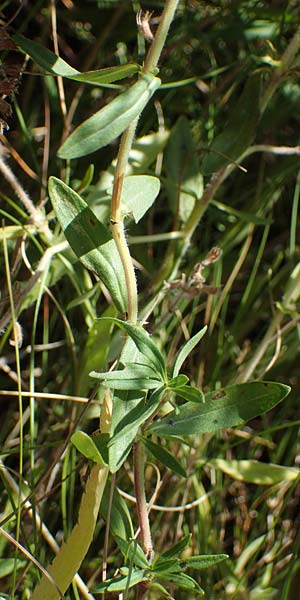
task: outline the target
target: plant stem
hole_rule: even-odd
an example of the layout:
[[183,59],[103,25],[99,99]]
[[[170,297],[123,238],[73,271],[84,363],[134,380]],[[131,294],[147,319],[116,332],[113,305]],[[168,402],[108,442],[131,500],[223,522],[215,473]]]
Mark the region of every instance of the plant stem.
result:
[[126,239],[121,211],[121,199],[123,184],[127,166],[129,153],[132,145],[137,123],[137,117],[130,125],[124,133],[121,140],[117,161],[116,169],[115,173],[113,191],[111,209],[111,216],[110,221],[112,234],[114,239],[120,256],[124,271],[127,289],[128,305],[128,319],[134,323],[137,321],[138,311],[137,288],[133,264]]
[[[128,319],[135,324],[138,316],[138,309],[137,288],[133,265],[126,239],[121,211],[121,195],[129,156],[137,124],[137,117],[124,133],[122,137],[118,154],[114,180],[110,220],[112,233],[122,262],[126,282],[128,302]],[[141,534],[142,545],[147,556],[152,557],[152,542],[144,486],[144,473],[145,463],[144,448],[142,442],[136,441],[134,445],[134,481],[137,504],[138,517]],[[179,0],[166,0],[160,23],[144,64],[143,73],[152,73],[156,69],[168,32],[169,28],[174,16]]]
[[156,32],[154,40],[150,48],[146,58],[143,70],[144,73],[154,72],[153,71],[157,66],[161,53],[163,49],[170,26],[175,14],[175,13],[179,0],[167,0],[161,17],[159,26]]
[[144,447],[141,441],[136,441],[133,448],[134,464],[134,474],[135,490],[137,510],[143,549],[148,559],[152,557],[153,549],[150,527],[147,509],[145,490],[144,472],[145,454]]

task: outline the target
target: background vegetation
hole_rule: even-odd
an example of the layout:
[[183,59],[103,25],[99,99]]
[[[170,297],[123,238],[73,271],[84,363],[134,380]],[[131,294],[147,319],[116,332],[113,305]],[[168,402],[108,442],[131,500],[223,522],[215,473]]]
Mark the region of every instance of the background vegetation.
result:
[[[299,78],[299,51],[284,73],[280,71],[280,59],[297,30],[300,16],[299,2],[278,0],[180,1],[159,66],[163,85],[142,114],[131,159],[132,171],[158,175],[162,191],[145,218],[136,225],[128,218],[128,239],[136,267],[141,313],[153,302],[147,327],[171,365],[181,344],[207,323],[207,333],[184,367],[192,382],[206,391],[253,378],[279,381],[292,386],[291,395],[272,411],[240,428],[165,443],[165,447],[180,461],[189,476],[186,480],[149,457],[146,473],[146,494],[149,499],[156,489],[155,503],[150,516],[155,550],[160,554],[189,531],[193,532],[191,554],[227,553],[230,559],[202,573],[199,582],[211,599],[298,599],[299,575],[299,486],[290,469],[299,465],[299,220],[298,207],[300,183],[299,141],[300,101]],[[112,99],[117,93],[115,88],[89,86],[47,75],[15,46],[9,34],[16,31],[57,52],[79,72],[143,61],[148,44],[136,28],[135,13],[140,7],[138,2],[107,0],[1,3],[3,25],[12,19],[11,28],[2,30],[1,109],[3,122],[1,172],[2,263],[1,268],[1,478],[1,525],[45,566],[53,556],[49,535],[59,542],[73,529],[85,477],[86,462],[67,441],[77,426],[90,433],[98,426],[98,403],[80,404],[80,400],[104,394],[87,375],[91,370],[110,366],[120,351],[121,336],[94,326],[95,317],[115,313],[104,286],[76,260],[59,229],[47,192],[48,176],[55,175],[80,192],[99,217],[109,219],[106,191],[112,183],[112,162],[117,152],[117,141],[92,155],[66,163],[57,157],[58,149],[67,132]],[[30,598],[39,576],[36,566],[5,537],[0,537],[0,588],[3,598]],[[211,183],[212,173],[228,164],[227,156],[207,149],[229,123],[229,153],[238,157],[251,145],[253,151],[238,164],[231,164],[231,173],[216,186],[195,226],[188,229],[191,211]],[[105,519],[99,518],[94,541],[79,574],[91,588],[100,580],[105,539]],[[131,457],[117,474],[117,485],[137,527],[133,498]],[[248,473],[239,461],[248,459],[285,467],[278,477]],[[208,288],[194,285],[195,268],[214,246],[222,249],[222,255],[203,270]],[[122,561],[113,537],[108,537],[108,573],[111,577]],[[275,71],[279,80],[259,119],[257,106]],[[19,346],[12,347],[12,302],[21,327]],[[151,2],[141,7],[153,11],[153,32],[164,3]],[[126,527],[129,521],[124,504],[117,515]],[[66,598],[83,598],[74,583]],[[187,591],[173,589],[175,599],[187,598]],[[22,503],[25,497],[32,503],[31,513]],[[244,88],[257,77],[260,86]],[[18,386],[29,393],[18,399]]]

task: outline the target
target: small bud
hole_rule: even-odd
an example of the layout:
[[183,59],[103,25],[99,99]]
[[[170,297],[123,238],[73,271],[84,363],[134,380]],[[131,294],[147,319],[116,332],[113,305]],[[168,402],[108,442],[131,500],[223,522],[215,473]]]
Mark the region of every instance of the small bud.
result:
[[152,12],[148,11],[144,12],[141,10],[139,10],[136,16],[136,21],[140,32],[148,42],[152,42],[154,38],[153,34],[150,27],[150,21],[152,14]]

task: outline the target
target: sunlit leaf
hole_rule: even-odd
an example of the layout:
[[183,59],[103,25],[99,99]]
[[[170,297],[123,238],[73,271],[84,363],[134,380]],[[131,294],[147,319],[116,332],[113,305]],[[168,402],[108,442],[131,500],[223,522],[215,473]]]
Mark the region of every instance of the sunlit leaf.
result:
[[210,463],[217,469],[222,471],[231,477],[237,480],[260,485],[274,485],[281,482],[288,481],[293,481],[300,477],[300,469],[269,463],[265,463],[254,460],[226,460],[217,458],[211,460]]
[[178,354],[174,365],[173,372],[173,377],[177,376],[180,371],[183,364],[186,359],[200,341],[206,332],[208,326],[204,326],[201,330],[187,341],[180,350]]
[[254,382],[234,385],[205,395],[205,404],[193,404],[189,402],[168,414],[165,418],[153,423],[149,428],[150,431],[160,435],[191,435],[197,433],[211,432],[230,427],[240,425],[255,417],[266,413],[284,399],[290,391],[290,387],[284,384],[269,382]]
[[50,177],[49,184],[49,193],[57,218],[72,249],[85,267],[97,273],[108,289],[118,309],[122,312],[126,312],[127,306],[127,291],[123,267],[114,241],[109,231],[96,217],[84,200],[73,190],[60,180],[54,177]]
[[109,144],[125,131],[125,130],[142,111],[154,93],[160,85],[160,79],[150,75],[141,75],[136,83],[132,85],[124,92],[119,95],[76,128],[65,141],[58,151],[58,156],[65,159],[72,159],[87,155]]
[[76,431],[71,437],[71,441],[80,453],[88,459],[98,464],[105,465],[105,462],[93,440],[89,435],[82,431]]

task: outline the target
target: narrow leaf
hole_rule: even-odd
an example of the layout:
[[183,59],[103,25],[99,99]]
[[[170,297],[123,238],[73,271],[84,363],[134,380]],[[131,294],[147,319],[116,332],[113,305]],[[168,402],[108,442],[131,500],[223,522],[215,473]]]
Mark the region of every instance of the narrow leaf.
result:
[[166,186],[167,192],[172,210],[175,211],[178,203],[179,215],[182,221],[186,222],[191,213],[195,204],[201,197],[203,192],[203,179],[200,168],[198,150],[192,135],[190,122],[184,117],[180,117],[173,128],[164,154],[164,164],[167,175]]
[[111,491],[111,483],[107,483],[103,495],[100,507],[100,513],[107,523],[109,517],[110,531],[114,537],[126,540],[133,538],[134,534],[134,530],[130,513],[127,504],[120,494],[117,488],[114,488],[112,502],[110,497]]
[[179,387],[175,389],[176,395],[190,402],[203,403],[205,402],[205,397],[204,393],[200,390],[196,388],[189,385],[184,385],[186,386]]
[[147,358],[150,366],[156,370],[157,374],[161,374],[161,380],[167,382],[165,362],[163,356],[144,328],[138,325],[134,325],[126,321],[110,317],[103,317],[104,319],[108,319],[129,335],[141,354]]
[[185,375],[181,374],[174,377],[168,381],[168,387],[173,390],[175,391],[179,388],[184,387],[189,381],[188,377]]
[[84,200],[75,192],[64,183],[55,177],[50,177],[49,184],[49,193],[57,218],[72,249],[85,267],[97,273],[109,291],[119,311],[126,312],[127,300],[126,283],[122,264],[114,241],[110,233],[96,217]]
[[142,111],[154,93],[160,85],[160,80],[152,75],[141,75],[139,80],[84,122],[68,137],[59,150],[58,154],[61,158],[70,159],[81,157],[93,152],[109,144],[121,134]]
[[72,67],[65,61],[61,58],[42,45],[19,34],[16,34],[12,36],[16,44],[33,59],[33,61],[50,73],[63,77],[77,81],[97,85],[108,84],[112,82],[117,81],[134,74],[140,70],[139,65],[130,63],[120,66],[106,68],[98,70],[81,73]]
[[147,438],[142,438],[144,444],[149,452],[160,462],[168,468],[176,473],[180,476],[186,478],[188,473],[184,470],[182,466],[173,455],[160,445],[155,443]]
[[211,567],[229,558],[228,554],[217,554],[215,555],[198,555],[186,558],[180,561],[180,567],[184,570],[188,568],[192,568],[196,570],[203,570]]
[[132,564],[142,569],[149,568],[149,563],[141,547],[136,540],[132,539],[128,540],[125,540],[120,537],[115,535],[114,537],[122,553],[127,564]]
[[189,533],[180,540],[161,555],[161,558],[170,558],[179,554],[188,546],[191,540],[192,535],[193,534]]
[[208,152],[205,156],[202,165],[202,173],[210,175],[225,167],[229,164],[238,160],[243,153],[251,144],[254,138],[260,115],[260,100],[261,78],[261,74],[255,74],[246,83],[243,91],[240,97],[230,112],[230,117],[224,129],[213,141]]
[[160,435],[191,435],[197,433],[213,432],[221,429],[240,425],[255,417],[266,413],[284,399],[290,391],[290,387],[284,384],[269,382],[254,382],[234,385],[217,391],[205,394],[205,404],[193,404],[189,402],[182,407],[169,413],[167,417],[151,425],[148,430]]
[[269,463],[263,463],[256,460],[232,460],[214,459],[209,462],[216,468],[222,471],[231,477],[237,480],[260,485],[274,485],[281,482],[288,481],[293,481],[300,477],[300,469]]
[[179,574],[170,572],[171,573],[165,572],[157,572],[156,577],[163,580],[173,584],[182,589],[189,590],[204,595],[204,591],[194,579],[184,573]]
[[[136,570],[132,569],[132,570],[127,569],[128,574],[124,576],[107,580],[99,584],[96,588],[92,589],[92,593],[118,592],[121,592],[127,589],[130,589],[139,583],[148,579],[143,569]],[[126,570],[123,567],[122,571]]]
[[143,399],[120,420],[109,443],[109,464],[111,472],[116,472],[124,462],[131,448],[140,427],[153,413],[160,403],[166,389],[163,386],[151,394],[150,398],[147,402]]
[[103,385],[108,388],[124,390],[137,389],[143,390],[150,389],[156,389],[159,385],[159,381],[154,370],[146,365],[131,363],[127,363],[126,367],[121,370],[112,371],[103,373],[95,371],[91,372],[89,376],[103,380]]
[[179,373],[183,364],[186,359],[202,338],[206,332],[208,326],[204,326],[201,330],[186,342],[180,350],[177,356],[173,370],[173,377],[177,376]]

